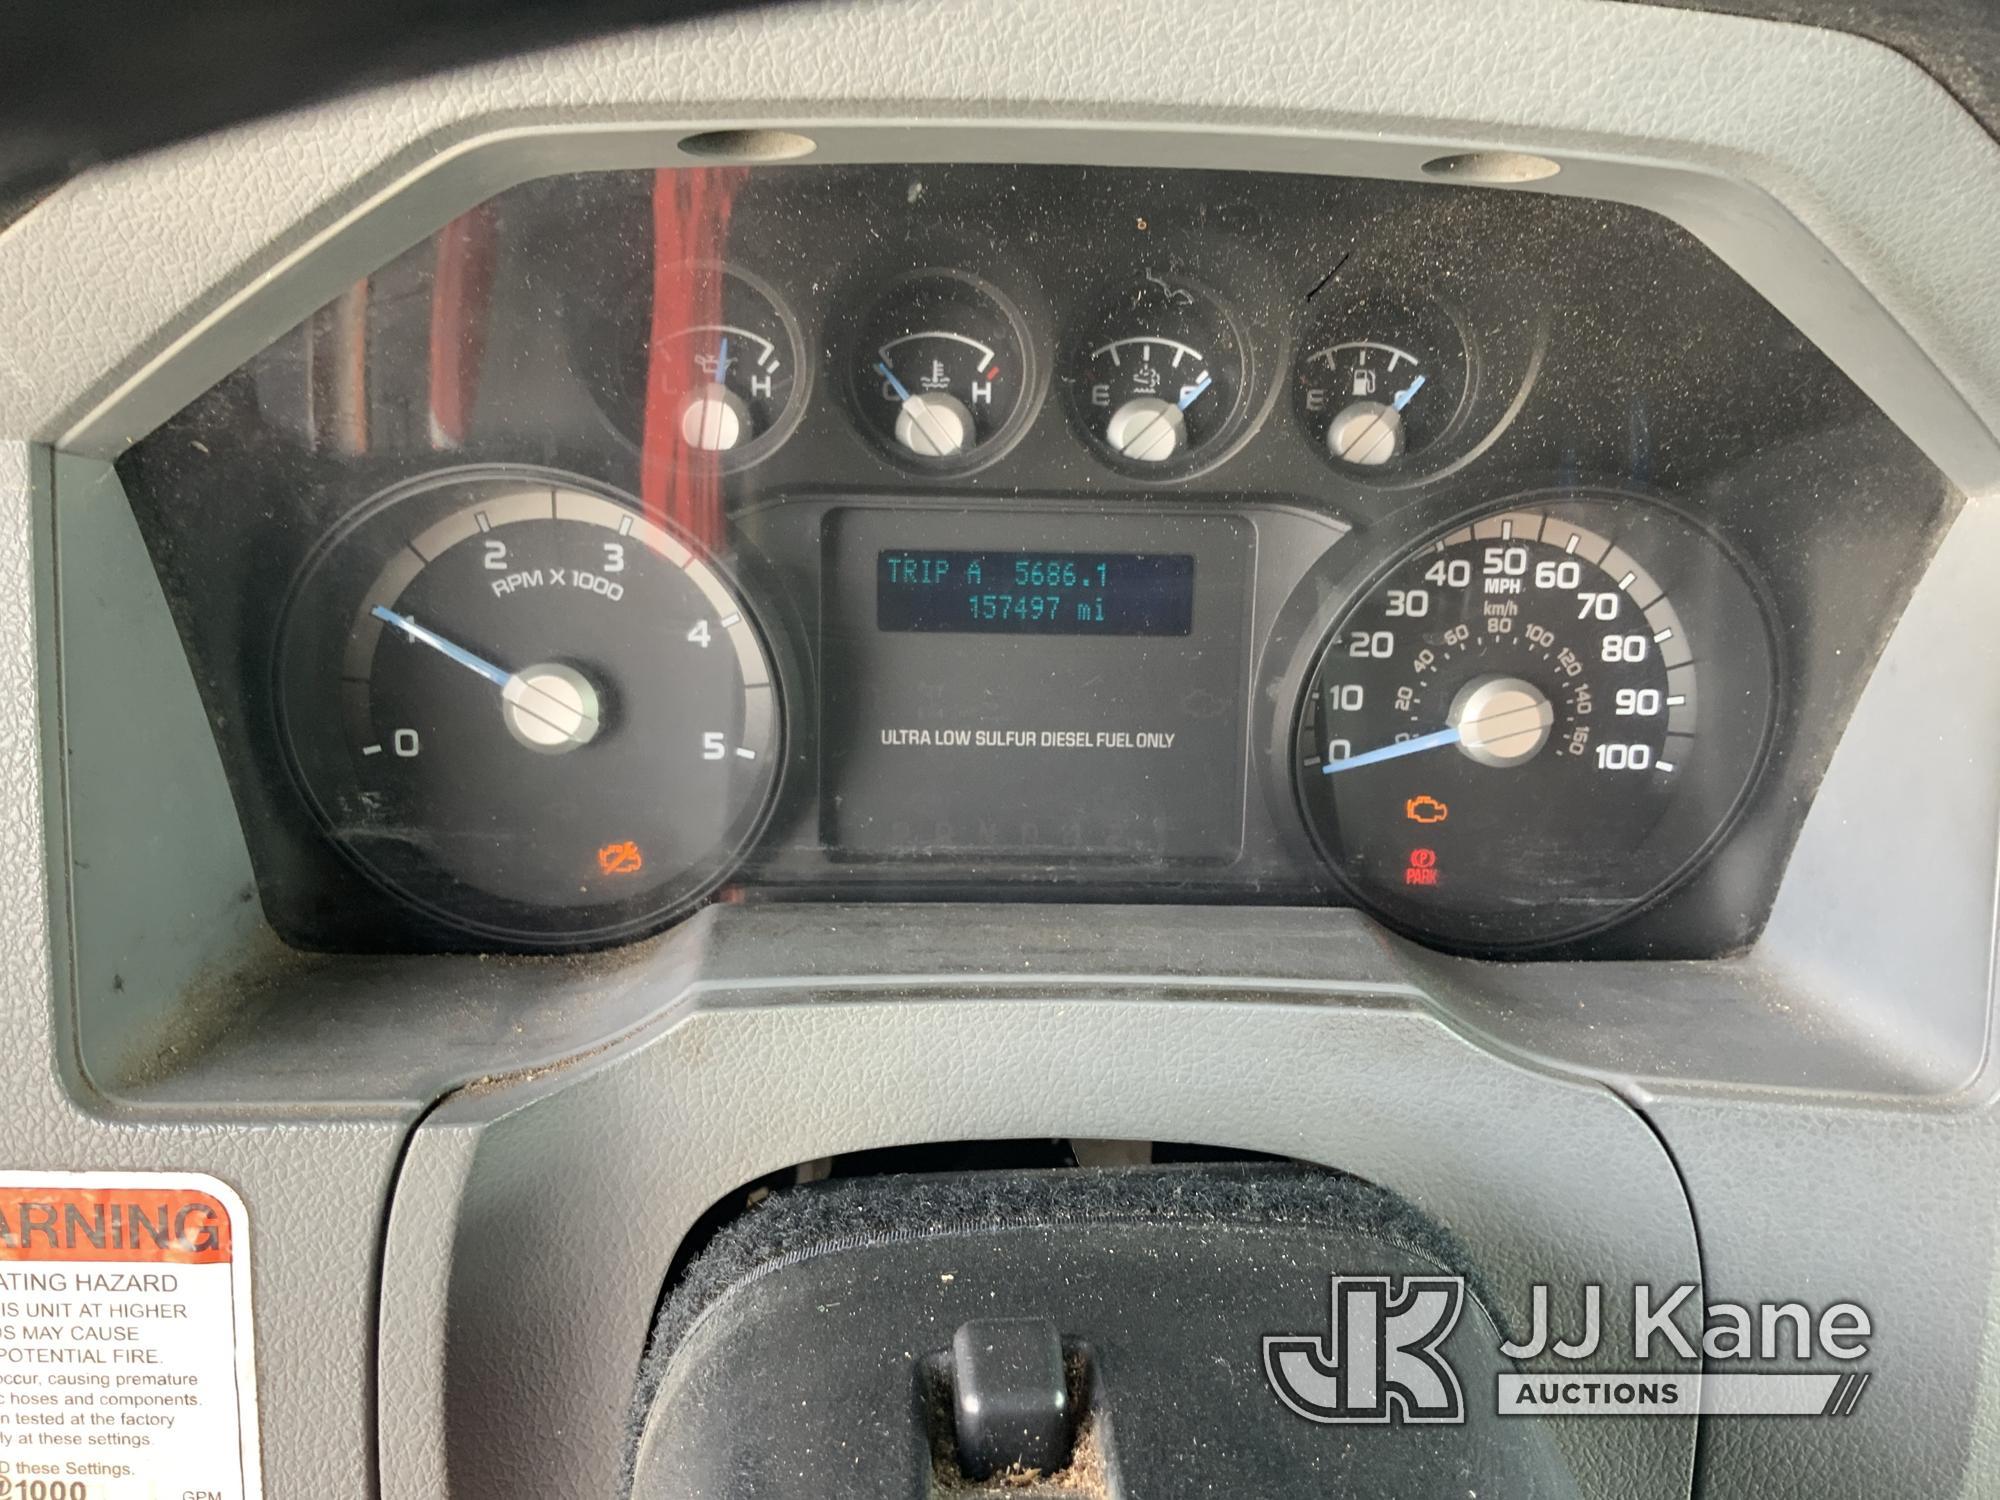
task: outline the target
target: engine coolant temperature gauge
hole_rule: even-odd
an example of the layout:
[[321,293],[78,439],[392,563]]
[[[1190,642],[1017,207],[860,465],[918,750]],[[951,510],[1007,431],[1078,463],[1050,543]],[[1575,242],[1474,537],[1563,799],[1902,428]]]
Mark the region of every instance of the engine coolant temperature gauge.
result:
[[1083,426],[1109,459],[1139,476],[1177,475],[1221,452],[1223,440],[1239,429],[1237,419],[1246,382],[1246,347],[1233,319],[1209,293],[1183,279],[1147,269],[1136,285],[1119,295],[1076,356],[1071,383],[1072,404]]
[[996,289],[970,276],[954,271],[921,271],[900,279],[889,287],[866,316],[854,358],[854,398],[865,425],[892,458],[928,469],[963,468],[995,456],[1015,434],[1027,408],[1021,399],[1033,370],[1020,316]]

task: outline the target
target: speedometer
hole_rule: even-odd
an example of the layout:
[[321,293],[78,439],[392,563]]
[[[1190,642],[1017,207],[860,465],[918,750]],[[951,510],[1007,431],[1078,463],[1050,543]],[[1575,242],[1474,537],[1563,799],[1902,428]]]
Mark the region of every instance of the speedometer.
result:
[[1489,950],[1553,942],[1608,925],[1673,884],[1715,840],[1756,772],[1772,711],[1773,651],[1757,596],[1721,542],[1672,510],[1624,496],[1524,504],[1457,527],[1400,559],[1352,602],[1325,645],[1298,720],[1295,767],[1307,818],[1324,852],[1355,896],[1397,925],[1452,946]]

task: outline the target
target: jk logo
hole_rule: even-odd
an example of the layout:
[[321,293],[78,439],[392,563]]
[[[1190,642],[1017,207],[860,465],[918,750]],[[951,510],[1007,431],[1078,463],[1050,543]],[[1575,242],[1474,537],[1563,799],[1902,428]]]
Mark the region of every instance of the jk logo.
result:
[[1402,1276],[1399,1289],[1390,1276],[1332,1276],[1329,1336],[1267,1335],[1263,1341],[1265,1375],[1279,1399],[1296,1414],[1318,1424],[1463,1423],[1464,1403],[1458,1378],[1438,1348],[1456,1325],[1463,1308],[1466,1287],[1462,1277]]

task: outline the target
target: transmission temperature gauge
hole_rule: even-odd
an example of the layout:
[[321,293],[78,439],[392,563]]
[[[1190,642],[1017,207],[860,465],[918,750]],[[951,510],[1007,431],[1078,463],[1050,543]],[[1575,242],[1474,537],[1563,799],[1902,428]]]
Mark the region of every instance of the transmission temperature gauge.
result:
[[1235,433],[1247,374],[1245,344],[1232,317],[1209,293],[1184,279],[1148,270],[1136,285],[1122,293],[1076,354],[1071,383],[1072,404],[1087,432],[1108,458],[1136,475],[1179,474],[1221,452],[1223,440]]

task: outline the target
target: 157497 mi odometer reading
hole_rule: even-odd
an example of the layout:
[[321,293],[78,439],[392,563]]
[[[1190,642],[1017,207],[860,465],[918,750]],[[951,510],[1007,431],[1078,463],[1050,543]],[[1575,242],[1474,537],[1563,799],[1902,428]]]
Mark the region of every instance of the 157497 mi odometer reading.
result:
[[876,564],[877,626],[884,631],[998,634],[1130,636],[1186,636],[1193,626],[1195,558],[1190,554],[1056,553],[897,548],[880,551]]
[[[1326,644],[1299,719],[1296,760],[1301,797],[1321,846],[1354,892],[1394,922],[1466,947],[1501,947],[1549,941],[1600,926],[1673,881],[1716,834],[1756,767],[1770,706],[1770,646],[1757,601],[1732,561],[1707,534],[1665,508],[1624,497],[1560,502],[1490,515],[1417,548],[1356,598]],[[1714,710],[1702,696],[1711,676],[1728,679]],[[1703,658],[1703,642],[1722,643],[1730,659]]]

